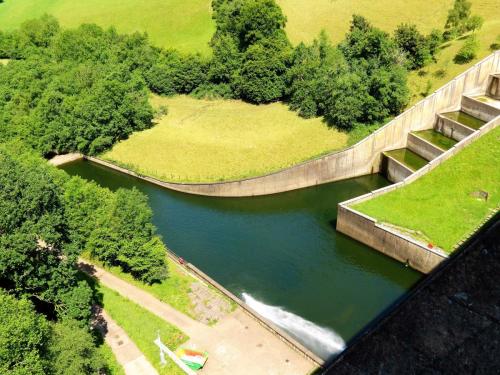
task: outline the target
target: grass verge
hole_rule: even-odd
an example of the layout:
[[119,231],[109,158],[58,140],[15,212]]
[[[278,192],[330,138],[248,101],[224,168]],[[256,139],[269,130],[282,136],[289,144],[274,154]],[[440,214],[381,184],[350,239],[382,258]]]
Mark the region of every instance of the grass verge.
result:
[[[485,218],[500,208],[500,169],[497,164],[500,157],[500,126],[477,140],[430,172],[409,185],[372,199],[353,206],[356,210],[375,218],[379,221],[406,228],[421,233],[433,243],[446,251],[451,252],[456,244],[480,225]],[[488,200],[477,198],[478,191],[484,191],[488,193]]]
[[107,375],[125,375],[125,372],[123,368],[117,361],[113,353],[111,348],[108,344],[104,342],[103,344],[98,347],[98,349],[105,361],[107,369]]
[[104,308],[116,323],[123,328],[130,338],[160,374],[177,375],[185,374],[171,360],[167,358],[167,363],[164,367],[160,363],[159,350],[153,341],[159,332],[163,341],[169,348],[174,350],[189,339],[185,334],[175,327],[131,301],[125,298],[116,292],[102,285],[97,284],[96,287],[102,296],[102,304]]
[[165,104],[168,108],[168,115],[161,117],[153,128],[133,134],[130,138],[115,145],[112,150],[104,154],[103,158],[115,163],[128,166],[140,174],[153,176],[165,181],[182,182],[212,182],[257,176],[276,171],[345,147],[349,138],[348,134],[328,127],[320,118],[304,119],[288,109],[284,104],[278,103],[257,106],[234,100],[199,100],[185,96],[167,98],[152,96],[152,102],[155,108]]

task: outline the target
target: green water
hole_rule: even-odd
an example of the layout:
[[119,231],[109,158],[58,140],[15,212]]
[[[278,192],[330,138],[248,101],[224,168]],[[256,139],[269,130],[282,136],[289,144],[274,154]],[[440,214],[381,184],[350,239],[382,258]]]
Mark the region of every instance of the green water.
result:
[[500,109],[500,101],[493,98],[489,96],[485,95],[481,95],[473,98],[474,99],[484,103],[486,103],[490,105],[499,109]]
[[383,152],[388,156],[393,158],[408,167],[414,171],[417,171],[429,162],[423,158],[410,150],[406,148],[401,148],[403,149],[399,149]]
[[423,139],[424,139],[438,147],[444,150],[447,150],[454,146],[457,142],[451,138],[447,137],[441,133],[436,131],[433,129],[428,129],[430,130],[425,130],[413,132],[414,134]]
[[[168,247],[188,261],[194,264],[238,296],[246,293],[265,304],[280,307],[279,319],[287,319],[291,325],[288,331],[322,357],[326,356],[322,348],[308,340],[296,330],[296,326],[307,327],[298,316],[337,333],[347,342],[367,324],[405,292],[419,279],[420,274],[389,258],[335,231],[337,203],[388,184],[379,174],[271,196],[247,198],[216,198],[188,195],[167,190],[137,179],[89,162],[79,161],[62,167],[70,174],[93,180],[111,189],[136,187],[147,195],[154,212],[154,222]],[[280,312],[290,312],[292,316]]]
[[483,124],[484,126],[485,122],[470,115],[464,112],[460,111],[456,111],[454,112],[442,113],[441,115],[445,117],[460,123],[470,128],[478,130]]

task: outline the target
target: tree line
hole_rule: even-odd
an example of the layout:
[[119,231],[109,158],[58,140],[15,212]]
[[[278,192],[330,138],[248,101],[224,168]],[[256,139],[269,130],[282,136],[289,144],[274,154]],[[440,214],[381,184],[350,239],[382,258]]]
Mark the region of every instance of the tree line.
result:
[[72,177],[50,166],[18,140],[0,145],[0,320],[0,373],[27,374],[95,374],[106,368],[96,346],[100,341],[91,327],[92,306],[100,301],[90,281],[77,267],[78,256],[86,250],[108,265],[118,266],[148,284],[166,279],[165,248],[151,221],[152,213],[144,196],[136,190],[120,189],[114,193],[77,177]]

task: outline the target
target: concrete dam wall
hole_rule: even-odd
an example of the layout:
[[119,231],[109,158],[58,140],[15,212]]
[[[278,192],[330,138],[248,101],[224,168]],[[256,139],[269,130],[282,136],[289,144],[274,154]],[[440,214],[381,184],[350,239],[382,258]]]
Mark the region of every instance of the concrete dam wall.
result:
[[381,165],[381,152],[389,150],[406,147],[408,132],[432,128],[436,117],[436,113],[460,108],[463,93],[483,91],[490,85],[491,78],[490,74],[500,71],[500,51],[496,51],[403,113],[358,143],[344,150],[335,152],[268,175],[234,181],[215,183],[202,183],[190,184],[165,182],[154,178],[143,176],[124,168],[118,167],[108,162],[95,158],[88,159],[170,189],[186,193],[209,196],[226,197],[241,197],[273,194],[379,172]]

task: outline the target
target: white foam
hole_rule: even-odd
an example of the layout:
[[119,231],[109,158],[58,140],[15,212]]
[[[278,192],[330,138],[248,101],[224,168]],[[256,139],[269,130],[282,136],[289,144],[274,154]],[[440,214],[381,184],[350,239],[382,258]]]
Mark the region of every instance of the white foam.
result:
[[280,307],[276,306],[267,305],[257,300],[247,293],[242,293],[242,296],[247,305],[265,318],[287,331],[299,339],[307,347],[324,359],[331,355],[342,351],[345,347],[345,342],[337,333],[330,329],[319,326],[299,316],[287,311]]

